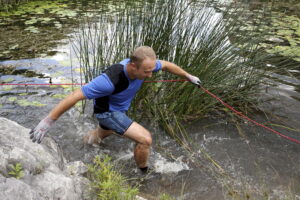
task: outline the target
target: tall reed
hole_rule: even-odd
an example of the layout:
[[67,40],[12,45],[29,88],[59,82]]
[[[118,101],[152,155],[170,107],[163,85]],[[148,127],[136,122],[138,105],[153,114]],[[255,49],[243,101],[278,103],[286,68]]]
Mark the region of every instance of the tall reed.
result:
[[[142,5],[126,7],[121,8],[113,14],[103,14],[99,17],[84,19],[79,31],[74,40],[73,47],[80,61],[83,81],[87,82],[97,76],[108,66],[128,57],[137,46],[146,45],[153,47],[157,54],[159,59],[174,62],[190,73],[199,77],[202,81],[204,87],[208,89],[239,110],[246,111],[250,108],[255,106],[257,93],[265,71],[263,63],[266,56],[257,49],[257,38],[245,35],[237,36],[241,27],[237,19],[243,14],[243,10],[232,12],[231,6],[222,12],[218,12],[210,5],[211,1],[196,4],[185,0],[172,0],[162,1],[157,0],[146,2]],[[185,130],[184,121],[198,118],[213,112],[223,110],[221,105],[189,82],[182,82],[178,83],[145,83],[143,87],[132,104],[130,114],[135,118],[151,119],[155,123],[159,125],[177,141],[181,144],[185,151],[192,153],[198,146],[193,145]],[[200,147],[201,153],[205,159],[211,163],[206,169],[217,178],[221,180],[224,176],[222,167]],[[164,79],[175,79],[179,78],[168,73],[160,72],[155,74],[153,80]],[[197,159],[197,164],[204,166],[201,159]],[[224,186],[230,188],[229,184]]]
[[[255,99],[251,97],[256,93],[264,71],[261,67],[262,54],[256,50],[255,42],[251,43],[251,39],[246,36],[237,38],[236,33],[240,25],[234,20],[228,20],[242,13],[230,12],[217,13],[214,8],[210,7],[205,3],[200,6],[184,0],[177,1],[173,0],[159,1],[146,3],[142,6],[124,8],[114,14],[102,14],[99,18],[85,19],[80,28],[73,46],[80,61],[86,83],[97,76],[108,66],[128,57],[134,48],[141,45],[147,45],[153,47],[160,59],[174,62],[192,74],[200,77],[204,86],[221,97],[225,101],[243,110],[248,109]],[[163,110],[165,114],[161,116],[166,119],[168,114],[175,116],[180,119],[196,118],[214,110],[221,108],[219,104],[208,96],[202,93],[193,84],[185,83],[144,84],[143,88],[135,100],[132,107],[132,113],[142,110],[152,117],[151,113]],[[178,78],[167,73],[157,73],[154,79],[171,79]],[[240,44],[244,45],[247,40],[247,48],[236,47]]]
[[0,0],[0,11],[8,11],[16,6],[17,6],[22,3],[30,1],[28,0]]

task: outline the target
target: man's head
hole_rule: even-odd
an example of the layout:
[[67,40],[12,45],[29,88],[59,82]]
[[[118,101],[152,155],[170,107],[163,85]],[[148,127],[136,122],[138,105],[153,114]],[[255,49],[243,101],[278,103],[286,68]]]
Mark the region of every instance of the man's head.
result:
[[129,74],[131,77],[132,78],[144,79],[152,76],[152,72],[155,68],[156,60],[156,55],[154,51],[151,47],[145,46],[141,46],[137,48],[136,48],[130,57],[129,70]]

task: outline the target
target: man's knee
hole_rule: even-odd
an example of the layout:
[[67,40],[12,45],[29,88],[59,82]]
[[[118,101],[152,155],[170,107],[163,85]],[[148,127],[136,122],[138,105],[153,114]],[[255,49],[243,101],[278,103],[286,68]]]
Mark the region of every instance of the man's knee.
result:
[[152,142],[152,140],[151,133],[146,129],[137,123],[135,121],[128,129],[124,134],[124,136],[129,138],[133,140],[139,144],[145,145],[147,146],[151,146]]
[[142,143],[143,145],[150,146],[152,145],[152,137],[151,136],[147,136],[143,138]]

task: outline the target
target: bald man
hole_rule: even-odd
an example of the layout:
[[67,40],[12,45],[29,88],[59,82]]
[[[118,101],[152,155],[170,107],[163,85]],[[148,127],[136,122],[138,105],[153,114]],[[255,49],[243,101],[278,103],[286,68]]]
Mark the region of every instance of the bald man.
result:
[[146,78],[150,78],[152,74],[160,70],[164,70],[176,75],[186,78],[193,83],[197,85],[201,83],[199,78],[190,74],[175,64],[167,61],[157,60],[155,52],[151,47],[146,46],[142,46],[135,49],[130,57],[122,61],[107,68],[103,73],[81,88],[76,90],[64,99],[51,111],[47,117],[40,122],[36,128],[32,129],[30,133],[32,141],[40,143],[52,124],[65,112],[73,106],[79,101],[85,99],[94,99],[94,112],[99,124],[98,128],[92,131],[85,136],[84,141],[89,144],[99,143],[105,138],[115,133],[132,140],[136,142],[134,153],[134,158],[138,167],[143,172],[147,172],[148,168],[148,161],[152,140],[151,133],[145,128],[138,123],[129,118],[126,113],[130,106],[131,102],[141,87]]

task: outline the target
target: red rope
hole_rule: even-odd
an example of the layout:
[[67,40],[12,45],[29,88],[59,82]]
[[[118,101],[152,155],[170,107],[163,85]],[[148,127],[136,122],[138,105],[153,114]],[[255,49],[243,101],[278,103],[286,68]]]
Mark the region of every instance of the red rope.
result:
[[[87,83],[81,83],[83,84],[79,83],[24,83],[20,84],[6,83],[2,83],[4,84],[0,84],[0,85],[13,86],[28,86],[26,85],[31,86],[49,86],[53,85],[57,86],[68,85],[84,85]],[[155,80],[151,81],[144,81],[145,83],[149,83],[166,82],[181,82],[188,81],[184,79],[182,80],[161,80],[153,81]]]
[[14,84],[8,83],[10,84],[0,84],[0,85],[9,86],[28,86],[26,85],[31,86],[49,86],[53,85],[57,86],[68,85],[85,85],[86,83],[81,84],[79,83],[65,83],[61,84],[49,83],[30,83],[18,84]]
[[226,107],[233,111],[234,113],[251,122],[258,126],[259,126],[268,130],[284,138],[296,143],[300,144],[300,141],[299,141],[295,139],[285,135],[264,125],[259,123],[254,120],[251,119],[245,115],[243,113],[239,112],[232,107],[227,104],[218,97],[203,87],[201,86],[198,88],[200,88],[206,93],[210,95],[214,98],[220,102]]
[[[256,125],[266,129],[286,139],[296,143],[300,144],[300,141],[285,135],[271,128],[259,123],[254,120],[251,119],[242,113],[236,110],[232,107],[223,101],[218,97],[214,94],[209,91],[202,86],[199,86],[200,90],[201,89],[206,93],[210,95],[221,103],[226,107],[233,111],[234,113],[247,120],[255,124]],[[9,84],[0,84],[1,85],[7,85],[24,86],[31,85],[37,86],[41,85],[41,86],[62,85],[85,85],[86,83],[81,84],[79,83],[73,83],[55,84],[48,83],[46,84],[36,84],[32,83],[24,84],[13,84],[7,83]],[[168,82],[183,82],[188,80],[159,80],[157,81],[144,81],[147,83]]]

